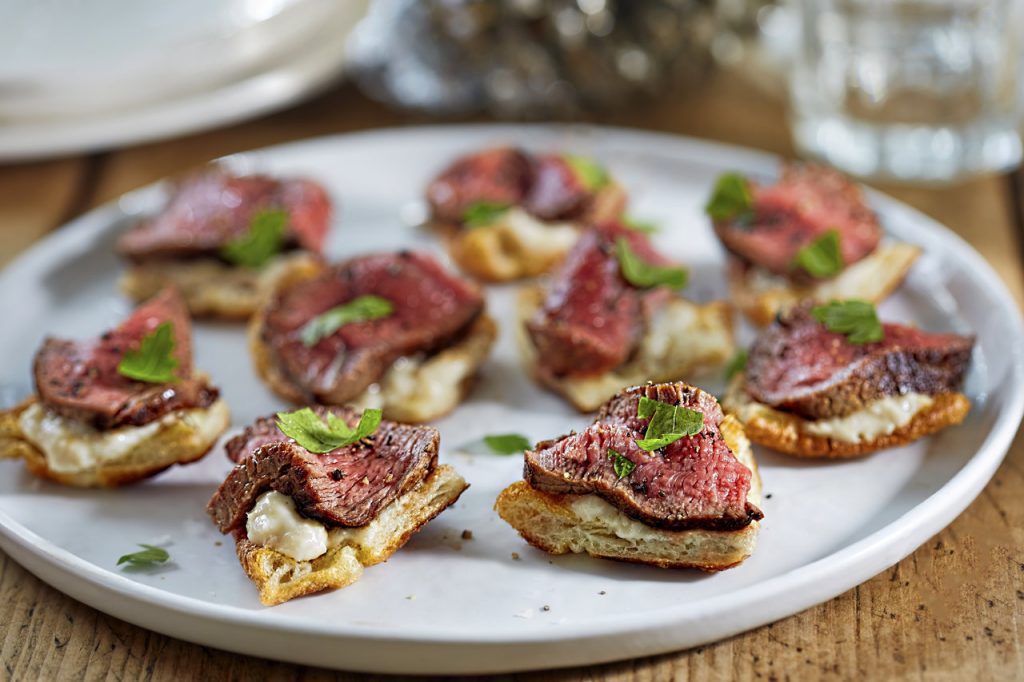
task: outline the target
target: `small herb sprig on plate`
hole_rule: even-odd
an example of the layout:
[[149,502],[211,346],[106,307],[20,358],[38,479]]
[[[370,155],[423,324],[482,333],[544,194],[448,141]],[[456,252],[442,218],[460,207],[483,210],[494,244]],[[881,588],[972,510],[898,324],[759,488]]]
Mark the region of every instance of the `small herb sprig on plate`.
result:
[[530,448],[532,444],[525,436],[518,434],[496,434],[483,437],[484,442],[495,454],[508,455],[521,453]]
[[137,546],[143,547],[143,550],[121,556],[118,560],[116,565],[128,564],[130,568],[146,568],[166,563],[170,557],[169,553],[164,549],[160,547],[141,543]]

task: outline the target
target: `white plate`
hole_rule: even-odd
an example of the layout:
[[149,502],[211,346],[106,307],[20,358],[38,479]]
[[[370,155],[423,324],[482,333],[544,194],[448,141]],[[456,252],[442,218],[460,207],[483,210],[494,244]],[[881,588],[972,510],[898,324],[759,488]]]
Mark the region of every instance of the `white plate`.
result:
[[[524,378],[507,323],[476,391],[453,415],[441,421],[442,460],[453,463],[473,485],[456,506],[441,515],[384,565],[371,567],[353,587],[271,608],[261,607],[232,550],[204,515],[203,505],[230,468],[222,452],[133,488],[110,492],[66,489],[34,480],[18,462],[0,463],[0,546],[41,578],[84,603],[141,626],[214,647],[319,666],[397,673],[483,673],[593,663],[657,653],[706,643],[787,616],[837,595],[892,565],[950,522],[981,491],[1007,450],[1024,410],[1024,367],[1020,316],[998,277],[967,244],[923,215],[878,194],[870,197],[891,234],[926,248],[904,288],[882,307],[886,317],[912,320],[931,329],[973,330],[980,337],[966,388],[976,405],[963,425],[923,442],[856,461],[808,463],[758,451],[766,494],[763,528],[755,555],[740,567],[716,575],[664,570],[573,556],[552,557],[530,548],[490,510],[500,488],[520,477],[520,458],[460,452],[488,432],[521,432],[534,440],[567,432],[589,421]],[[540,149],[571,149],[605,161],[631,193],[636,216],[664,224],[657,243],[694,269],[690,295],[703,301],[723,294],[722,255],[700,210],[715,176],[726,168],[771,175],[776,161],[765,155],[663,135],[608,129],[532,127],[440,127],[377,132],[307,141],[235,158],[240,167],[311,175],[325,182],[341,209],[328,247],[334,257],[403,246],[438,247],[413,225],[422,210],[418,198],[429,176],[454,154],[488,144],[513,142]],[[131,307],[114,289],[120,266],[110,250],[114,235],[161,202],[161,187],[150,187],[83,217],[25,255],[0,275],[0,317],[11,332],[0,337],[0,383],[28,388],[30,359],[45,333],[85,337],[116,323]],[[252,375],[240,327],[224,324],[196,325],[196,365],[211,372],[233,409],[236,426],[283,406]],[[168,541],[174,565],[152,573],[121,572],[113,565],[135,542]],[[513,287],[492,288],[488,301],[497,320],[509,320]],[[462,529],[472,529],[473,540],[460,540]]]
[[[325,87],[340,75],[344,67],[348,34],[365,12],[366,0],[332,3],[306,1],[307,7],[285,8],[292,0],[236,7],[221,2],[210,16],[189,14],[202,8],[195,3],[145,8],[134,2],[133,20],[154,33],[155,46],[141,52],[129,26],[109,31],[126,37],[102,53],[108,61],[120,53],[142,54],[153,63],[141,71],[137,63],[117,69],[109,64],[96,75],[97,55],[91,55],[91,70],[74,89],[56,77],[67,78],[66,63],[74,58],[61,52],[59,64],[43,63],[39,69],[46,73],[33,73],[13,63],[0,68],[0,83],[13,93],[24,91],[26,96],[0,101],[0,162],[37,159],[166,139],[247,119],[289,105]],[[198,70],[189,66],[212,49],[217,68]],[[178,15],[188,16],[188,31],[166,29],[162,34],[154,27],[174,23]],[[21,8],[36,19],[30,24],[45,26],[45,15],[34,2]],[[38,41],[29,40],[22,53],[42,48]],[[239,30],[241,10],[246,12],[247,31]],[[109,0],[111,14],[118,15],[119,1]],[[74,23],[61,22],[54,30],[72,30]],[[17,73],[38,80],[16,81]],[[107,15],[94,12],[95,20],[102,23]],[[167,54],[179,55],[173,63],[166,63]],[[171,41],[186,42],[172,47],[163,45]],[[267,13],[271,21],[255,21]],[[109,93],[104,97],[95,97],[96,92]],[[309,11],[313,19],[296,10]]]

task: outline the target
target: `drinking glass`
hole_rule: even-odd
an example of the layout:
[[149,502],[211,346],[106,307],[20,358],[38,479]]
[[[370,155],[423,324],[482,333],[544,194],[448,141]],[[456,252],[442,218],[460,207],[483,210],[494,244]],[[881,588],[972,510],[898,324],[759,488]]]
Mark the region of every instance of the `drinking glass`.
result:
[[790,82],[792,128],[799,149],[852,174],[870,178],[927,183],[948,182],[969,175],[1012,168],[1022,158],[1020,133],[1024,52],[1021,48],[1024,0],[795,0],[801,26],[801,42]]

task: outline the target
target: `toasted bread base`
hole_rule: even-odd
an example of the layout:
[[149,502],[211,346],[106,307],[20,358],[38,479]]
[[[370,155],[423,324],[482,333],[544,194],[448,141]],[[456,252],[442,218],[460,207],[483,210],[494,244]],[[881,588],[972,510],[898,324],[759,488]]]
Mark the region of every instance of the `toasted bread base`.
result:
[[626,193],[620,185],[613,184],[601,190],[595,197],[594,203],[586,217],[570,223],[562,221],[551,222],[550,232],[545,235],[528,236],[500,222],[492,226],[472,229],[465,229],[457,225],[437,222],[433,223],[433,229],[441,234],[451,257],[462,271],[477,279],[490,282],[504,282],[536,276],[548,272],[560,263],[573,246],[581,231],[587,226],[620,217],[626,202]]
[[[33,474],[57,483],[79,487],[116,487],[136,482],[157,474],[175,464],[186,464],[200,459],[207,454],[229,425],[230,415],[226,402],[218,400],[208,407],[170,412],[153,435],[141,441],[119,459],[77,471],[59,471],[51,468],[41,447],[22,431],[20,424],[21,413],[39,401],[33,396],[10,411],[0,412],[0,458],[21,458]],[[212,421],[202,426],[188,413],[201,409]]]
[[311,561],[297,561],[275,550],[253,544],[245,537],[244,529],[236,535],[236,551],[243,569],[258,589],[261,602],[269,607],[297,597],[347,586],[359,579],[364,568],[385,561],[402,546],[424,525],[457,500],[468,485],[450,465],[439,465],[419,485],[384,508],[373,521],[363,527],[352,529],[333,529],[329,531],[332,544],[337,542],[326,554]]
[[304,271],[311,274],[319,271],[322,266],[319,257],[304,251],[293,251],[276,256],[269,264],[258,270],[228,264],[213,258],[185,259],[156,259],[131,265],[120,280],[120,288],[128,297],[140,302],[148,299],[168,285],[174,285],[182,295],[191,314],[196,317],[209,317],[230,320],[244,320],[252,315],[265,295],[275,287],[285,272]]
[[882,301],[901,284],[907,273],[922,251],[919,247],[901,242],[881,246],[870,255],[847,268],[835,278],[807,286],[796,286],[781,278],[768,276],[768,281],[763,281],[765,276],[754,269],[745,269],[736,262],[730,266],[728,276],[733,301],[752,322],[760,326],[767,325],[780,313],[807,299],[825,302],[832,300],[859,299],[875,303]]
[[[382,409],[384,419],[406,423],[419,423],[436,419],[452,411],[467,395],[481,366],[486,359],[497,335],[497,327],[492,318],[483,313],[459,341],[422,361],[401,359],[375,384],[348,403],[358,408],[374,407]],[[252,319],[249,326],[249,347],[257,374],[277,395],[293,403],[306,404],[311,400],[302,389],[292,383],[278,367],[269,348],[261,338],[263,312],[258,312]]]
[[718,369],[734,355],[735,347],[731,307],[728,303],[717,301],[700,305],[677,296],[666,304],[647,331],[634,357],[625,364],[601,375],[582,377],[554,377],[538,369],[536,351],[525,328],[526,322],[542,304],[545,296],[542,287],[527,287],[520,291],[517,310],[519,347],[523,360],[539,383],[565,398],[580,412],[593,412],[622,388],[652,381],[659,382],[687,379],[692,375]]
[[741,421],[750,440],[759,445],[790,455],[803,458],[831,459],[860,457],[883,449],[902,446],[962,422],[970,410],[970,400],[961,393],[940,394],[932,396],[933,402],[916,413],[909,422],[889,433],[867,441],[850,442],[807,432],[805,427],[808,421],[797,415],[777,410],[749,398],[743,388],[743,376],[739,375],[734,379],[722,401],[723,408]]
[[[717,571],[730,568],[740,563],[752,554],[760,524],[755,521],[743,529],[732,531],[698,530],[672,531],[654,528],[632,519],[599,498],[606,509],[599,517],[582,518],[572,504],[582,498],[595,498],[595,495],[559,495],[534,490],[526,481],[517,481],[502,491],[495,504],[495,511],[531,545],[552,554],[585,553],[595,557],[620,560],[668,568],[695,568],[706,571]],[[752,473],[748,500],[754,504],[760,504],[761,481],[751,447],[739,422],[730,416],[721,423],[722,436],[737,457]],[[627,538],[615,531],[624,525],[630,529]]]

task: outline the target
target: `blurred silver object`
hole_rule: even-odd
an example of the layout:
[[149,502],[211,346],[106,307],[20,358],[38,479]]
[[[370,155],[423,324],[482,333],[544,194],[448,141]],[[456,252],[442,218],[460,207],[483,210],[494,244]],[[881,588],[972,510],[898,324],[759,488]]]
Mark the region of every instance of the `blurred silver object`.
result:
[[[710,63],[713,44],[723,22],[734,32],[754,26],[751,9],[764,4],[763,0],[546,0],[376,0],[352,39],[350,55],[356,79],[371,96],[396,105],[439,113],[489,112],[501,116],[533,118],[571,114],[580,110],[601,109],[624,104],[644,95],[656,95],[702,72]],[[728,38],[715,49],[727,56],[731,49]]]
[[1021,156],[1020,122],[1022,65],[1021,38],[1024,21],[1020,0],[795,0],[803,35],[791,74],[792,128],[800,150],[858,176],[913,182],[947,182],[978,173],[1008,169],[1019,163]]

